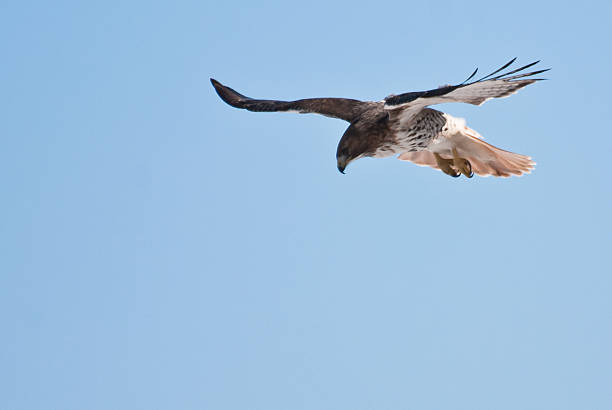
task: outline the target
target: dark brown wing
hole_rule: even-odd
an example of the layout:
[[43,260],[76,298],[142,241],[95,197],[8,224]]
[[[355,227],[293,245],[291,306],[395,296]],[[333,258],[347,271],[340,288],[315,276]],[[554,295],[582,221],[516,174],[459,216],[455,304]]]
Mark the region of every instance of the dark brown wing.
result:
[[231,106],[257,112],[278,112],[276,111],[307,113],[316,113],[331,117],[342,119],[349,122],[354,121],[367,107],[367,103],[358,100],[339,98],[320,98],[304,99],[293,101],[262,100],[249,98],[243,95],[211,78],[211,82],[220,98]]
[[413,92],[387,97],[385,101],[385,109],[392,109],[400,108],[417,111],[428,105],[450,102],[462,102],[476,105],[480,105],[489,99],[507,97],[520,89],[541,79],[530,78],[526,79],[522,78],[543,73],[550,69],[541,70],[510,76],[524,70],[538,63],[538,61],[494,77],[493,76],[511,65],[517,59],[515,58],[494,72],[476,81],[470,83],[466,82],[476,74],[477,70],[465,81],[459,85],[445,86],[427,91]]

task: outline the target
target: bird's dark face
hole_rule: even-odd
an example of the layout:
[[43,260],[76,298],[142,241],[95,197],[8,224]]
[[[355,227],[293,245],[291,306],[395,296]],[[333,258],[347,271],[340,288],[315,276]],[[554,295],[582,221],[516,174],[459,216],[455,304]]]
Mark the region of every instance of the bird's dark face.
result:
[[357,159],[373,155],[377,147],[377,141],[380,141],[389,131],[387,123],[388,119],[388,113],[375,110],[371,112],[366,111],[359,120],[354,122],[347,128],[338,145],[336,156],[338,170],[343,173],[348,164]]
[[339,171],[343,174],[345,173],[344,171],[346,167],[351,160],[349,154],[348,148],[346,147],[341,148],[339,144],[336,156],[337,160],[337,167]]
[[337,151],[336,157],[337,161],[337,167],[340,172],[344,174],[345,169],[352,161],[361,157],[365,154],[358,143],[359,141],[354,138],[350,138],[345,135],[341,140],[338,146]]

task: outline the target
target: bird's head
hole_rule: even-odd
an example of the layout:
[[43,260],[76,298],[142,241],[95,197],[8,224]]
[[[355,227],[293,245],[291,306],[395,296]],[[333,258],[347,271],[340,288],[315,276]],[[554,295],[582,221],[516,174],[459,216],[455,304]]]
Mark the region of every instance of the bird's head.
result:
[[345,169],[352,160],[348,147],[342,147],[339,144],[336,156],[337,160],[337,167],[339,171],[343,174]]
[[343,135],[338,144],[336,156],[338,170],[343,174],[346,167],[354,160],[364,157],[371,156],[375,149],[375,142],[376,138],[369,138],[373,135],[379,134],[386,129],[381,122],[387,120],[387,113],[382,113],[384,114],[372,117],[367,117],[363,120],[351,123]]
[[363,145],[361,140],[351,133],[347,132],[339,142],[336,155],[337,163],[337,167],[340,172],[344,174],[345,168],[353,161],[364,156],[365,148]]
[[388,127],[386,123],[389,117],[387,112],[382,112],[373,110],[364,112],[360,119],[351,123],[343,135],[338,145],[336,154],[338,170],[343,173],[348,164],[357,159],[374,155],[377,148],[377,143],[388,131]]

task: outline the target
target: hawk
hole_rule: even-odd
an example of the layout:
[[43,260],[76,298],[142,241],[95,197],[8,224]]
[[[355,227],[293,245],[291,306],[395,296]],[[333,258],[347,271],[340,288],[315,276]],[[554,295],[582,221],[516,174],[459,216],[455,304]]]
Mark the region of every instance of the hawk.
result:
[[316,113],[344,120],[350,123],[339,142],[336,155],[338,169],[342,174],[349,163],[363,157],[381,158],[397,155],[400,160],[410,161],[418,165],[431,167],[453,177],[465,176],[470,178],[474,175],[506,177],[528,173],[533,169],[535,164],[530,157],[503,150],[485,142],[478,132],[466,126],[464,120],[427,107],[439,103],[458,102],[479,105],[492,98],[506,97],[526,86],[542,79],[531,77],[549,70],[540,70],[524,73],[525,69],[535,66],[539,61],[499,74],[514,64],[515,58],[492,73],[469,83],[479,70],[477,69],[463,82],[457,85],[447,85],[434,89],[388,96],[379,102],[340,98],[315,98],[287,101],[253,99],[245,96],[211,78],[211,82],[221,99],[231,106],[257,112],[283,112]]

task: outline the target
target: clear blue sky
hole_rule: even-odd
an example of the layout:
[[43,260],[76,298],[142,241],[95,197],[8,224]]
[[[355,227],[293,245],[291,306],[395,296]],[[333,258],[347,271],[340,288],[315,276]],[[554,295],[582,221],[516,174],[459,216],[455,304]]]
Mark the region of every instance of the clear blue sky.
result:
[[[609,2],[571,2],[575,6],[513,2],[305,2],[65,2],[9,1],[0,6],[0,179],[2,183],[0,210],[0,409],[156,409],[265,410],[612,409],[612,251],[611,30],[612,8]],[[466,120],[492,144],[531,156],[539,163],[534,173],[521,179],[451,178],[439,172],[392,159],[355,161],[343,176],[336,170],[335,149],[347,123],[314,115],[252,113],[231,108],[219,99],[208,81],[211,76],[252,97],[292,99],[324,95],[379,100],[387,95],[462,81],[477,66],[489,72],[517,55],[523,64],[540,58],[550,80],[533,85],[510,98],[486,102],[482,107],[455,104],[438,107]]]

